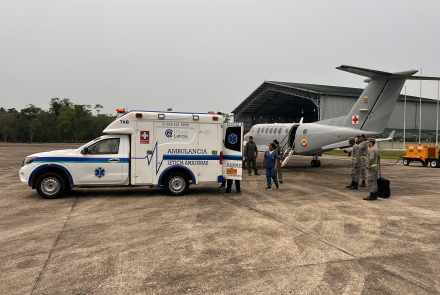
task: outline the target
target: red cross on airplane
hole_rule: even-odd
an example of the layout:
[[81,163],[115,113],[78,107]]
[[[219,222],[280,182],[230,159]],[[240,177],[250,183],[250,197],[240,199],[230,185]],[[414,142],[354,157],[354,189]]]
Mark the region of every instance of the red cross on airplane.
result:
[[355,124],[360,124],[358,123],[359,121],[358,115],[357,117],[356,115],[352,117],[352,123]]

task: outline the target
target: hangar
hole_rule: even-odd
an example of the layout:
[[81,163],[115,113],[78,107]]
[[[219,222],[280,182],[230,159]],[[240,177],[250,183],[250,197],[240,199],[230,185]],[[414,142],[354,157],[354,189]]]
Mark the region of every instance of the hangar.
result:
[[[355,88],[334,86],[310,84],[272,81],[265,81],[232,111],[235,122],[244,122],[244,127],[246,132],[250,130],[251,126],[261,123],[288,123],[299,122],[302,116],[304,123],[308,123],[332,118],[347,115],[359,97],[362,93],[364,89],[360,88]],[[437,106],[437,100],[422,98],[422,128],[425,132],[429,130],[436,130]],[[406,96],[406,129],[419,129],[419,118],[420,114],[419,97],[410,96]],[[396,105],[388,123],[387,130],[394,129],[403,130],[404,95],[400,95]]]

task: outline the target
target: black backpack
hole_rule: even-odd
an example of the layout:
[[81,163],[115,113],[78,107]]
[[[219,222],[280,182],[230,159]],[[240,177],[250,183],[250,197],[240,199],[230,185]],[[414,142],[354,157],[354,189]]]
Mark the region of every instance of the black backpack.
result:
[[379,172],[380,176],[377,180],[377,181],[378,188],[377,195],[382,198],[386,198],[390,197],[391,193],[390,192],[390,181],[386,179],[381,176],[380,163],[380,158],[379,161]]

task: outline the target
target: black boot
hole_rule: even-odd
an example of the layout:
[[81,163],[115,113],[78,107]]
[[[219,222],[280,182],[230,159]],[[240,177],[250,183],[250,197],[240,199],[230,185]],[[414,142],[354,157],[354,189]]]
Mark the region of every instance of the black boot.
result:
[[376,193],[374,193],[370,192],[370,195],[367,197],[363,198],[363,200],[376,200],[377,198]]
[[358,189],[358,182],[353,182],[354,184],[350,187],[348,188],[351,189]]
[[360,184],[359,187],[366,187],[365,182],[365,180],[362,180],[361,186]]
[[354,185],[354,181],[352,180],[350,185],[346,186],[346,188],[349,188],[353,186]]

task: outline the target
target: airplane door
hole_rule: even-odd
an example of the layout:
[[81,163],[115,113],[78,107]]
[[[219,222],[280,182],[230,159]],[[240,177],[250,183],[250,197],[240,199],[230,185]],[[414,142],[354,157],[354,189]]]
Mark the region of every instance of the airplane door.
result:
[[299,128],[295,126],[291,128],[289,136],[289,147],[293,149],[294,149],[294,145],[296,132],[297,130]]
[[231,179],[242,180],[242,174],[243,152],[243,123],[225,123],[224,127],[222,165],[222,174],[225,179]]
[[137,121],[137,130],[134,136],[133,135],[134,141],[132,143],[134,155],[132,156],[133,162],[132,160],[133,165],[132,169],[134,178],[133,184],[152,184],[153,178],[153,170],[152,159],[156,144],[154,139],[153,126],[153,122],[147,122]]

